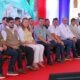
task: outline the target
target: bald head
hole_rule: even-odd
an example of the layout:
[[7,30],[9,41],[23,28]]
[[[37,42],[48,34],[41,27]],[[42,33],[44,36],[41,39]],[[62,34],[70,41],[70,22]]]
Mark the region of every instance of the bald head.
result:
[[68,21],[66,17],[62,18],[62,23],[66,25]]

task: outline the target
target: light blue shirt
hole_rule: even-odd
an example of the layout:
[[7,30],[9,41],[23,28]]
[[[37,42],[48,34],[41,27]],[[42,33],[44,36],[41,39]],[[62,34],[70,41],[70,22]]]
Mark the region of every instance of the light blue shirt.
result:
[[38,26],[34,28],[34,37],[36,41],[40,41],[38,37],[40,34],[42,36],[45,41],[47,38],[48,35],[50,38],[51,35],[48,30],[44,27],[42,27],[38,25]]

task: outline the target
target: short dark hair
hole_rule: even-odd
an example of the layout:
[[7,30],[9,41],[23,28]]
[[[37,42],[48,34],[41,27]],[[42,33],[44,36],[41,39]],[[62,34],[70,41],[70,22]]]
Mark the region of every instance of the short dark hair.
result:
[[53,22],[56,20],[58,20],[58,18],[53,18]]
[[3,17],[2,20],[6,20],[5,19],[7,20],[7,17]]
[[7,20],[7,22],[11,22],[9,21],[14,20],[14,18],[10,17],[8,17]]
[[76,20],[77,19],[73,18],[72,17],[71,22],[76,21]]
[[48,21],[50,19],[45,19],[45,21]]
[[20,20],[20,17],[15,17],[15,21]]

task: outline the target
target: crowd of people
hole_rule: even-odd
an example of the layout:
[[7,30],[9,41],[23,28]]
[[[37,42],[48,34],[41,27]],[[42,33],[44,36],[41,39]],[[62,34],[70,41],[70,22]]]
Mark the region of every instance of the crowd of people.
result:
[[[40,69],[41,66],[42,68],[46,67],[44,63],[44,56],[47,60],[47,64],[49,65],[53,65],[53,63],[50,56],[51,52],[56,54],[56,56],[55,61],[61,63],[61,62],[65,62],[66,59],[70,59],[71,58],[70,54],[72,50],[73,58],[78,59],[80,55],[80,13],[78,14],[79,18],[77,19],[73,18],[71,19],[71,23],[72,24],[68,25],[68,19],[66,17],[62,18],[62,21],[60,25],[58,19],[59,18],[54,18],[52,22],[52,25],[50,25],[50,23],[49,19],[45,19],[41,18],[38,19],[38,24],[36,25],[34,25],[34,22],[32,18],[23,18],[22,20],[18,17],[15,18],[15,19],[11,17],[3,17],[2,22],[0,25],[0,79],[4,79],[6,77],[4,76],[3,75],[3,70],[2,70],[4,59],[3,61],[3,57],[4,55],[11,56],[8,66],[8,71],[6,75],[11,76],[15,76],[20,74],[18,73],[25,73],[24,69],[23,71],[22,58],[22,53],[24,53],[24,56],[27,63],[26,66],[26,68],[30,70],[34,70],[35,71]],[[14,70],[14,68],[17,61],[18,71]]]

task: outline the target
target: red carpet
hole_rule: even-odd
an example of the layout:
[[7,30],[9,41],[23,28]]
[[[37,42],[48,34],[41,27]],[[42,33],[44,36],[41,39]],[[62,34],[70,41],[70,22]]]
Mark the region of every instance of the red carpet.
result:
[[[44,68],[39,69],[41,70],[35,71],[31,71],[27,70],[26,74],[21,74],[18,76],[13,77],[7,76],[7,78],[2,80],[48,80],[49,74],[52,73],[59,73],[72,72],[80,72],[80,59],[77,60],[73,59],[75,60],[69,60],[64,62],[66,63],[55,63],[51,66],[46,65],[46,67]],[[6,70],[7,66],[4,66],[4,70],[5,70]],[[4,65],[6,65],[5,63]],[[7,71],[5,71],[3,71],[5,72]],[[6,73],[4,73],[4,74],[5,74]]]

